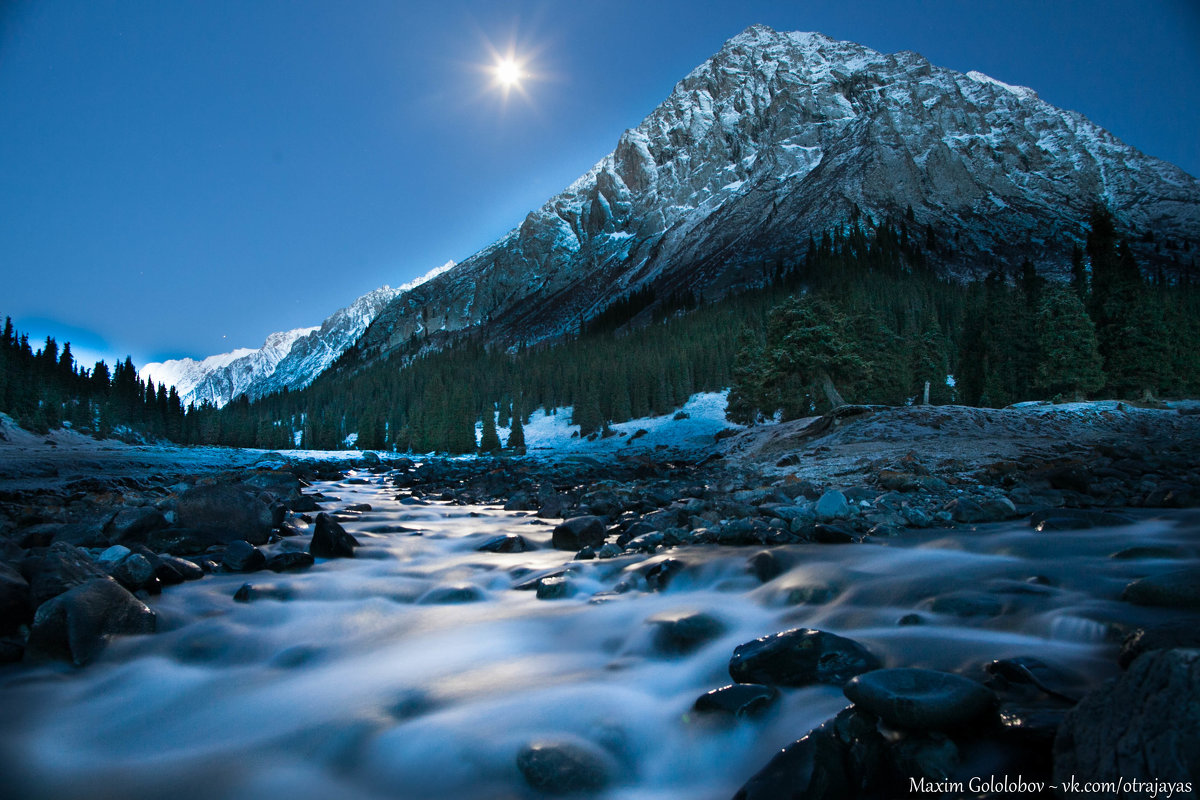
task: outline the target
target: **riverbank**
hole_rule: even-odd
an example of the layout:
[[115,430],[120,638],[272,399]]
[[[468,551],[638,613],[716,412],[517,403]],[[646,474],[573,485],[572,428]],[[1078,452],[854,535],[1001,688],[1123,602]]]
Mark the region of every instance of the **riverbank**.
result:
[[[667,432],[652,444],[517,458],[414,459],[384,454],[318,455],[122,446],[15,441],[0,484],[0,603],[4,611],[0,688],[14,710],[5,731],[12,760],[54,764],[53,741],[66,739],[125,770],[143,754],[111,751],[84,730],[48,718],[82,701],[83,720],[126,716],[90,693],[101,680],[124,702],[166,709],[186,729],[197,712],[151,691],[159,664],[176,680],[201,663],[205,677],[194,689],[224,710],[206,726],[239,731],[240,707],[269,710],[256,724],[272,742],[298,736],[322,754],[314,785],[369,796],[422,785],[412,796],[488,797],[532,796],[565,789],[546,776],[567,774],[586,795],[640,797],[776,797],[784,787],[809,786],[808,797],[865,796],[893,791],[912,775],[932,782],[1017,771],[1049,785],[1067,763],[1079,774],[1101,775],[1113,737],[1130,731],[1158,752],[1176,752],[1196,720],[1166,713],[1115,722],[1124,710],[1160,702],[1162,674],[1178,675],[1170,708],[1195,708],[1196,638],[1200,557],[1196,500],[1195,414],[1091,404],[1083,408],[979,409],[846,409],[829,417],[733,432],[704,447],[673,447]],[[167,776],[200,778],[218,751],[245,775],[183,796],[246,797],[259,765],[283,757],[270,746],[253,744],[251,757],[180,728]],[[380,668],[379,649],[418,660],[438,645],[454,653],[444,684],[423,669],[400,680],[369,678],[351,700],[329,687]],[[440,790],[401,743],[431,726],[459,758]],[[541,698],[516,737],[469,734],[481,718],[530,696]],[[365,714],[329,711],[279,728],[280,703],[310,702],[316,685]],[[120,777],[76,763],[57,786],[90,785],[102,773],[132,796],[151,796],[157,776]],[[552,723],[567,695],[587,709],[609,708],[615,740],[591,712]],[[698,768],[664,752],[655,735],[721,763]],[[384,698],[414,690],[421,701],[398,716],[378,715]],[[122,725],[153,739],[160,717],[139,712]],[[234,673],[264,689],[282,680],[277,700],[230,685]],[[350,738],[336,746],[311,738],[330,725]],[[1149,762],[1121,775],[1167,780]],[[60,471],[43,479],[22,469],[48,460]],[[13,744],[27,729],[46,749],[39,753]],[[69,702],[49,687],[63,681],[82,692]],[[963,704],[973,713],[946,717],[945,707]],[[711,791],[701,790],[688,772],[709,777]],[[680,715],[711,722],[678,728]],[[47,778],[34,769],[22,791]],[[919,713],[894,717],[895,703]],[[591,630],[583,644],[566,631]]]

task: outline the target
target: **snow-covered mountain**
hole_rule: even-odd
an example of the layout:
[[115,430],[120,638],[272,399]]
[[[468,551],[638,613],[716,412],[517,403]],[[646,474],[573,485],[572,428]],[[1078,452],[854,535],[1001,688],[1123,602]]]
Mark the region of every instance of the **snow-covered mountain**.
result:
[[[422,334],[486,326],[486,339],[509,343],[535,341],[564,333],[630,290],[653,286],[659,298],[685,288],[706,299],[761,280],[766,266],[804,253],[808,240],[856,218],[902,221],[915,234],[935,230],[940,245],[929,255],[937,268],[955,275],[976,274],[1029,259],[1043,272],[1063,274],[1096,200],[1106,203],[1146,264],[1172,269],[1172,259],[1200,243],[1200,183],[1176,167],[1138,152],[1079,114],[1044,103],[1032,89],[1010,86],[981,74],[941,69],[913,52],[886,54],[816,33],[781,33],[755,25],[727,42],[721,51],[692,71],[642,123],[622,135],[613,152],[497,242],[390,303],[371,324],[358,344],[362,357],[380,356]],[[1160,252],[1147,234],[1179,247]]]
[[452,268],[455,262],[451,261],[396,289],[385,286],[361,296],[350,305],[335,312],[319,326],[269,334],[261,349],[244,348],[198,360],[188,358],[147,364],[139,372],[141,379],[175,386],[184,404],[208,402],[219,408],[243,393],[253,399],[284,388],[297,389],[306,386],[354,343],[377,314],[393,299]]

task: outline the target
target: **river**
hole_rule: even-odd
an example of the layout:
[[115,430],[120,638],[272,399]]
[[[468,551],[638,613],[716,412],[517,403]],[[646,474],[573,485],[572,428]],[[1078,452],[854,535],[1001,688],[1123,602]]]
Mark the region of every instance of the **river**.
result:
[[[313,488],[340,499],[330,510],[366,503],[373,510],[340,513],[342,524],[363,543],[354,559],[323,560],[305,573],[220,575],[169,588],[149,602],[158,614],[158,634],[115,640],[101,658],[82,670],[55,663],[0,669],[0,788],[5,796],[36,798],[288,798],[519,798],[535,796],[516,767],[516,754],[527,741],[546,738],[573,741],[603,756],[616,776],[604,797],[650,800],[728,798],[781,747],[828,719],[847,704],[839,688],[824,686],[785,690],[778,705],[762,718],[717,724],[690,711],[697,696],[729,682],[728,661],[737,644],[795,626],[825,629],[862,642],[889,666],[929,667],[983,677],[982,666],[996,658],[1033,655],[1051,665],[1081,692],[1114,674],[1120,630],[1163,617],[1163,613],[1117,600],[1129,580],[1197,558],[1196,517],[1179,511],[1118,528],[1038,534],[1023,521],[964,530],[912,533],[876,544],[788,546],[794,567],[764,585],[746,566],[757,548],[699,548],[581,563],[549,547],[550,524],[500,507],[400,501],[385,475],[353,474]],[[662,621],[703,611],[721,623],[685,653],[663,652]],[[570,596],[550,600],[513,587],[566,565]],[[525,553],[478,552],[480,543],[501,534],[519,534],[540,547]],[[682,565],[664,586],[647,584],[646,569],[670,557]],[[1133,545],[1157,547],[1130,559],[1110,556]],[[308,539],[298,536],[267,548],[305,548]],[[253,584],[250,603],[233,601],[243,583]]]

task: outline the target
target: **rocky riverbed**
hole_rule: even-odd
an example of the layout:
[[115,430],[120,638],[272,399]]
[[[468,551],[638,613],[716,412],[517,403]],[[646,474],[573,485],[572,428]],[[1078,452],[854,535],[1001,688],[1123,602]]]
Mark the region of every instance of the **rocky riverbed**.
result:
[[1019,411],[847,409],[831,417],[734,433],[706,451],[661,448],[573,458],[413,459],[369,453],[338,461],[239,451],[169,459],[150,450],[139,467],[124,449],[109,463],[63,459],[41,478],[22,467],[38,449],[28,443],[0,483],[0,707],[1,781],[21,797],[101,796],[268,797],[518,797],[557,794],[656,798],[901,796],[919,779],[932,796],[983,796],[965,787],[972,777],[1015,775],[1050,786],[1068,778],[1193,781],[1200,700],[1200,529],[1195,415],[1115,408]]

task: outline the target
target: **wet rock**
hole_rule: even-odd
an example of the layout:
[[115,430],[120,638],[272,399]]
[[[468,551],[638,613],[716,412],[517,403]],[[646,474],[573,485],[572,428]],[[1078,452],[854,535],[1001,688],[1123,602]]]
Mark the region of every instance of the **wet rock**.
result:
[[1200,569],[1188,568],[1145,577],[1131,582],[1122,593],[1121,599],[1136,605],[1175,608],[1200,609]]
[[762,550],[750,558],[747,563],[749,569],[761,582],[765,583],[779,576],[791,568],[797,562],[797,557],[793,554],[784,552],[777,549]]
[[1093,781],[1137,780],[1163,782],[1194,782],[1200,762],[1200,649],[1153,650],[1134,661],[1128,671],[1087,695],[1065,718],[1054,744],[1054,778],[1060,782],[1079,775]]
[[6,563],[0,562],[0,634],[7,634],[15,632],[21,624],[28,622],[30,615],[30,587],[25,578],[15,569]]
[[107,578],[106,574],[92,562],[85,552],[67,543],[55,542],[43,556],[26,559],[21,568],[29,581],[31,606],[35,609],[48,600],[63,593],[72,588],[97,578]]
[[1080,687],[1083,681],[1068,673],[1052,666],[1033,656],[1017,656],[1009,658],[994,660],[985,666],[985,671],[995,679],[989,681],[989,685],[1032,687],[1041,692],[1072,704],[1077,703],[1081,694]]
[[233,572],[253,572],[263,569],[266,564],[266,557],[258,548],[243,540],[235,540],[227,545],[222,561],[222,566],[225,570]]
[[737,646],[729,665],[730,676],[738,683],[759,683],[787,686],[803,686],[815,683],[841,685],[854,676],[881,667],[879,660],[858,642],[820,630],[799,628],[771,635]]
[[1030,526],[1041,532],[1088,529],[1096,527],[1109,527],[1133,524],[1134,520],[1127,516],[1110,512],[1088,509],[1052,508],[1037,511],[1030,515]]
[[536,598],[546,600],[562,599],[570,596],[571,592],[571,586],[565,576],[554,576],[540,579],[537,584],[536,589]]
[[314,565],[315,561],[313,556],[308,552],[289,551],[278,553],[267,560],[265,565],[266,569],[275,572],[287,572],[304,570]]
[[196,555],[204,553],[211,547],[223,545],[232,540],[227,533],[200,529],[170,527],[149,533],[144,538],[144,544],[152,550],[177,555]]
[[817,605],[829,602],[835,598],[840,593],[840,589],[834,585],[823,583],[815,583],[813,584],[799,585],[787,587],[783,594],[784,603],[788,605]]
[[814,541],[825,544],[844,544],[853,543],[856,539],[852,531],[844,526],[818,523],[814,525],[811,534]]
[[104,550],[96,559],[97,565],[107,571],[111,570],[122,560],[132,552],[129,548],[122,545],[114,545]]
[[669,558],[651,565],[643,574],[649,591],[666,591],[674,576],[684,569],[683,562],[673,558]]
[[316,519],[314,532],[310,544],[309,551],[314,557],[325,558],[354,557],[355,548],[359,546],[359,542],[350,534],[335,520],[325,513],[319,513]]
[[997,598],[991,595],[975,592],[956,592],[934,598],[930,605],[930,610],[936,613],[945,614],[961,617],[996,616],[1002,613],[1004,609],[1003,603]]
[[113,567],[110,573],[122,586],[131,591],[145,587],[156,577],[154,565],[144,555],[137,553],[130,553]]
[[759,684],[732,684],[712,690],[697,698],[693,706],[693,711],[702,714],[719,714],[732,716],[738,718],[751,718],[763,714],[779,700],[780,693],[775,687]]
[[224,537],[225,541],[244,540],[252,544],[265,544],[275,521],[274,514],[266,502],[238,485],[205,485],[195,487],[183,493],[179,498],[176,509],[176,516],[179,527],[210,531]]
[[955,522],[966,523],[980,523],[989,521],[993,518],[988,515],[980,504],[973,499],[965,498],[956,498],[947,503],[944,510],[950,513],[951,517]]
[[834,520],[848,518],[853,512],[845,495],[840,490],[828,490],[816,502],[813,509],[816,519],[822,522],[829,522]]
[[68,660],[80,666],[92,661],[112,635],[152,633],[155,628],[155,613],[111,579],[106,577],[89,580],[46,602],[36,611],[27,649],[32,656]]
[[608,785],[614,772],[611,756],[591,744],[570,740],[545,740],[531,741],[520,749],[516,758],[517,767],[528,784],[535,790],[556,795],[599,791]]
[[655,649],[660,653],[668,655],[683,655],[693,652],[725,631],[725,625],[718,618],[703,612],[664,612],[648,618],[647,623],[655,627],[653,638]]
[[476,549],[483,552],[506,553],[517,553],[524,552],[534,549],[522,535],[509,534],[496,536],[488,539]]
[[479,602],[485,599],[486,595],[479,587],[468,583],[460,583],[433,587],[418,599],[418,603],[428,605],[457,604]]
[[[168,554],[159,554],[160,568],[172,569],[184,581],[198,580],[204,576],[204,570],[191,561]],[[156,574],[161,578],[163,577],[157,569]]]
[[1138,657],[1147,652],[1165,649],[1200,649],[1200,620],[1190,619],[1159,624],[1148,628],[1139,628],[1125,638],[1122,644],[1118,662],[1122,669],[1127,669]]
[[1142,504],[1147,507],[1158,508],[1186,508],[1194,506],[1200,503],[1200,491],[1189,484],[1175,481],[1169,481],[1160,485],[1148,493]]
[[268,599],[280,601],[290,601],[294,596],[293,591],[287,587],[270,584],[257,584],[245,583],[234,593],[233,600],[240,603],[248,603]]
[[995,697],[984,685],[957,675],[925,669],[898,668],[876,670],[853,678],[844,685],[843,692],[855,705],[880,717],[886,723],[895,728],[922,730],[950,730],[966,724],[985,713],[994,705]]
[[109,523],[106,530],[109,540],[115,543],[140,542],[144,540],[147,535],[168,526],[168,521],[158,509],[151,507],[141,507],[137,508],[125,508],[118,512]]
[[889,750],[890,759],[897,773],[906,778],[936,782],[946,781],[958,772],[960,761],[959,749],[953,741],[943,734],[935,731],[924,731],[919,733],[910,733],[894,741]]
[[859,796],[875,796],[878,792],[878,771],[886,756],[885,742],[871,717],[853,709],[847,709],[831,720],[779,752],[735,793],[734,800],[842,800]]
[[552,535],[552,546],[559,550],[576,551],[584,547],[599,547],[603,545],[606,534],[606,527],[603,519],[595,516],[581,516],[569,519],[554,528]]

